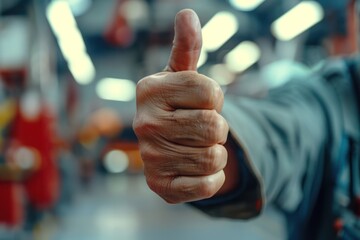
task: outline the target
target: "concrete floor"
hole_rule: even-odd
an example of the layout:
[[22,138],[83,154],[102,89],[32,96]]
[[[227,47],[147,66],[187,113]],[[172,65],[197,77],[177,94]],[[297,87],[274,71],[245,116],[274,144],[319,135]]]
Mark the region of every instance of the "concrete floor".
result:
[[230,240],[234,239],[259,240],[268,239],[281,240],[284,232],[284,224],[281,220],[271,209],[267,209],[263,216],[253,221],[248,222],[210,218],[188,205],[170,205],[166,203],[149,190],[142,175],[122,175],[118,176],[111,176],[96,182],[91,189],[80,193],[75,202],[57,224],[52,227],[51,234],[47,234],[47,239],[56,240],[161,240],[205,239],[210,240]]

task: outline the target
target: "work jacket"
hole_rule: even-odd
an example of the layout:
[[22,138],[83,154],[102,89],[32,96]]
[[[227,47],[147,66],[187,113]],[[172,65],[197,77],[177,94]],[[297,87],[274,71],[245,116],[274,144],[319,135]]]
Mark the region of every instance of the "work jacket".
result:
[[[336,202],[335,190],[338,186],[338,180],[342,173],[342,178],[349,178],[349,173],[344,175],[341,162],[345,162],[349,155],[349,141],[358,141],[360,133],[359,124],[358,88],[360,83],[360,58],[351,59],[334,59],[323,62],[316,67],[304,77],[295,77],[282,86],[272,90],[263,98],[255,98],[232,95],[225,96],[224,108],[222,113],[230,127],[230,136],[238,147],[238,160],[240,180],[237,189],[231,193],[192,203],[196,207],[212,216],[241,219],[248,219],[260,215],[269,204],[285,217],[289,236],[298,234],[290,239],[311,239],[294,232],[301,231],[316,235],[315,231],[329,231],[329,227],[336,216],[332,213],[331,220],[328,213],[334,210]],[[320,221],[316,223],[317,230],[313,230],[311,224],[313,220]]]

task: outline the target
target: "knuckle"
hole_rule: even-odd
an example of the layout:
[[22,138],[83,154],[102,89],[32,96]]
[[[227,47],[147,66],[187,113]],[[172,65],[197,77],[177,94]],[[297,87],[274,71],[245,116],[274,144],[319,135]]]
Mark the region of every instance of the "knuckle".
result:
[[143,118],[139,116],[139,114],[137,114],[137,115],[134,119],[133,124],[132,126],[135,133],[138,138],[141,138],[146,132],[146,126],[145,126],[146,124],[143,119]]
[[202,98],[200,98],[204,101],[203,104],[208,107],[206,108],[212,109],[216,109],[219,104],[222,106],[223,101],[224,97],[223,92],[219,84],[218,84],[213,80],[206,77],[204,77],[203,81],[200,81],[201,85],[200,86],[199,93]]
[[160,158],[159,153],[158,155],[155,149],[145,142],[143,142],[139,145],[141,157],[144,163],[151,163],[155,162],[154,159],[156,159]]
[[188,87],[196,89],[197,94],[201,105],[208,109],[215,109],[219,103],[219,102],[223,103],[223,93],[220,86],[213,80],[201,74],[194,72],[189,71],[187,72],[181,72],[180,78],[182,83]]
[[223,122],[219,116],[216,111],[213,110],[211,116],[210,120],[209,127],[211,131],[208,131],[212,133],[212,137],[215,141],[218,138],[219,132],[220,134],[223,126]]
[[218,143],[223,144],[225,144],[227,140],[229,130],[229,126],[225,118],[220,115],[218,115],[219,117],[219,132],[220,136],[219,141]]
[[220,144],[213,146],[214,150],[212,150],[216,153],[214,155],[215,157],[215,161],[217,161],[218,167],[218,171],[222,170],[226,167],[228,155],[226,148],[222,145],[218,145]]
[[163,82],[158,79],[160,78],[153,75],[145,77],[140,80],[139,80],[136,86],[136,100],[138,105],[141,105],[148,102],[152,100],[154,96],[157,96],[157,94],[162,88],[161,89],[162,84],[161,83]]
[[176,178],[177,177],[165,177],[156,173],[145,168],[144,174],[145,176],[146,182],[149,188],[155,193],[159,196],[165,201],[170,204],[180,203],[182,198],[178,197],[183,195],[183,192],[181,192],[181,188],[176,188],[174,184],[173,183]]
[[206,153],[205,151],[205,156],[202,161],[200,166],[206,174],[212,174],[217,172],[225,167],[227,158],[227,154],[225,148],[221,145],[215,145],[215,146],[207,148]]
[[138,97],[142,96],[144,92],[146,92],[148,90],[149,86],[149,82],[150,82],[148,77],[147,77],[145,78],[144,78],[138,81],[137,85],[136,86],[136,93]]
[[205,159],[201,162],[200,166],[201,165],[200,167],[202,170],[204,174],[209,174],[213,173],[216,169],[217,167],[215,162],[210,159]]
[[159,126],[158,125],[160,124],[156,123],[159,121],[153,121],[150,116],[144,113],[142,113],[138,112],[135,117],[133,121],[133,129],[137,137],[140,138],[150,135],[151,135],[157,132]]
[[145,174],[146,180],[146,182],[149,188],[154,192],[163,198],[166,196],[163,194],[167,192],[166,184],[164,184],[165,180],[162,178],[157,177],[159,176],[154,176],[151,174]]
[[192,169],[193,168],[197,168],[199,163],[199,161],[201,161],[207,157],[205,156],[207,155],[196,152],[197,153],[191,152],[184,152],[183,156],[183,160],[184,158],[186,162],[188,162]]
[[212,82],[206,79],[207,80],[202,81],[200,85],[199,86],[199,95],[203,105],[207,108],[209,109],[213,109],[215,107],[218,100],[217,98],[216,100],[214,85]]
[[145,174],[146,182],[148,186],[153,192],[158,193],[159,193],[159,185],[157,180],[156,182],[156,178],[153,177],[145,171]]
[[192,184],[186,183],[185,182],[178,179],[177,178],[177,182],[176,187],[177,185],[176,191],[176,195],[180,197],[181,198],[191,198],[195,196],[193,195],[197,195],[197,192],[196,185]]
[[224,95],[222,90],[220,86],[221,85],[219,85],[216,83],[213,84],[215,85],[213,90],[214,99],[216,99],[216,103],[222,102],[221,103],[224,101]]
[[208,177],[203,178],[203,179],[199,185],[199,189],[198,190],[202,197],[205,198],[209,198],[213,196],[216,192],[217,188],[216,190],[213,186],[214,185],[212,181],[211,181],[209,177]]
[[141,126],[142,124],[139,116],[138,115],[137,113],[135,117],[133,120],[132,127],[136,135],[141,132]]
[[216,156],[215,155],[212,147],[210,148],[208,148],[206,152],[206,157],[204,158],[203,159],[201,163],[201,167],[204,172],[204,173],[209,174],[216,172],[217,169],[219,168],[218,163],[216,160]]
[[225,119],[214,110],[202,110],[204,111],[200,111],[200,115],[199,118],[201,122],[205,124],[205,128],[203,132],[204,136],[204,139],[210,143],[214,144],[221,143],[225,143],[226,141],[228,129],[228,125]]

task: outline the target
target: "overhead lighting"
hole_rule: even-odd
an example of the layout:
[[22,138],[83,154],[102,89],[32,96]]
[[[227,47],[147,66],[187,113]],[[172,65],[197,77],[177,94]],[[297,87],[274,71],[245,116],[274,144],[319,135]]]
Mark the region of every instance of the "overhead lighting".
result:
[[202,28],[203,42],[203,46],[204,50],[211,52],[217,50],[237,32],[238,28],[238,22],[236,17],[230,12],[222,11],[213,16],[206,25]]
[[74,58],[68,62],[68,67],[75,80],[80,84],[85,85],[91,83],[95,77],[96,74],[94,65],[88,55],[82,55],[81,59],[80,57]]
[[96,91],[99,97],[106,100],[121,101],[130,101],[134,99],[135,99],[136,91],[136,85],[133,81],[125,79],[107,78],[103,78],[105,79],[100,80],[96,87]]
[[290,10],[278,19],[272,23],[271,29],[274,36],[280,40],[287,41],[292,39],[299,35],[319,22],[323,19],[324,15],[324,11],[320,4],[314,1],[303,1]]
[[76,21],[70,8],[68,1],[62,0],[53,0],[48,6],[46,10],[46,16],[59,44],[60,49],[68,65],[70,71],[76,81],[80,84],[88,84],[92,82],[96,74],[94,65],[90,57],[87,53],[85,43],[81,34],[77,26]]
[[230,4],[235,8],[242,11],[251,11],[255,9],[266,0],[230,0]]
[[76,22],[69,5],[67,1],[61,0],[53,0],[48,6],[46,10],[46,15],[50,25],[54,33],[57,37],[61,37],[67,33],[69,29],[76,27]]
[[230,70],[234,72],[241,72],[245,70],[251,66],[255,63],[260,59],[261,52],[259,47],[253,42],[249,41],[245,41],[241,43],[231,51],[225,56],[225,61],[226,65],[229,69]]
[[66,35],[68,36],[72,36],[72,38],[66,37],[59,38],[59,46],[62,53],[64,57],[67,61],[71,61],[75,58],[81,55],[80,57],[85,54],[86,54],[86,47],[84,42],[81,36],[81,33],[76,29],[72,29],[74,30],[70,33]]

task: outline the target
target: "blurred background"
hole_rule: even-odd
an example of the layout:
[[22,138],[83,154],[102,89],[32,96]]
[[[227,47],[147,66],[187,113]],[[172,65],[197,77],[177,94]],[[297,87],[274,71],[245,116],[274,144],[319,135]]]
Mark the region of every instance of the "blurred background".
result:
[[131,126],[135,111],[135,89],[137,81],[147,75],[163,70],[170,52],[173,35],[173,22],[175,14],[183,8],[192,8],[197,12],[203,27],[203,49],[198,65],[199,71],[218,81],[227,94],[239,94],[257,97],[264,96],[269,89],[280,86],[290,79],[303,76],[315,65],[330,56],[348,54],[352,52],[351,44],[339,44],[348,34],[359,34],[347,30],[347,0],[324,0],[310,1],[288,0],[45,0],[0,0],[0,212],[0,239],[46,239],[66,240],[121,239],[131,240],[150,239],[266,239],[281,239],[286,229],[283,220],[269,207],[262,217],[248,222],[212,219],[187,205],[169,205],[148,190],[142,172],[142,163],[134,133]]

